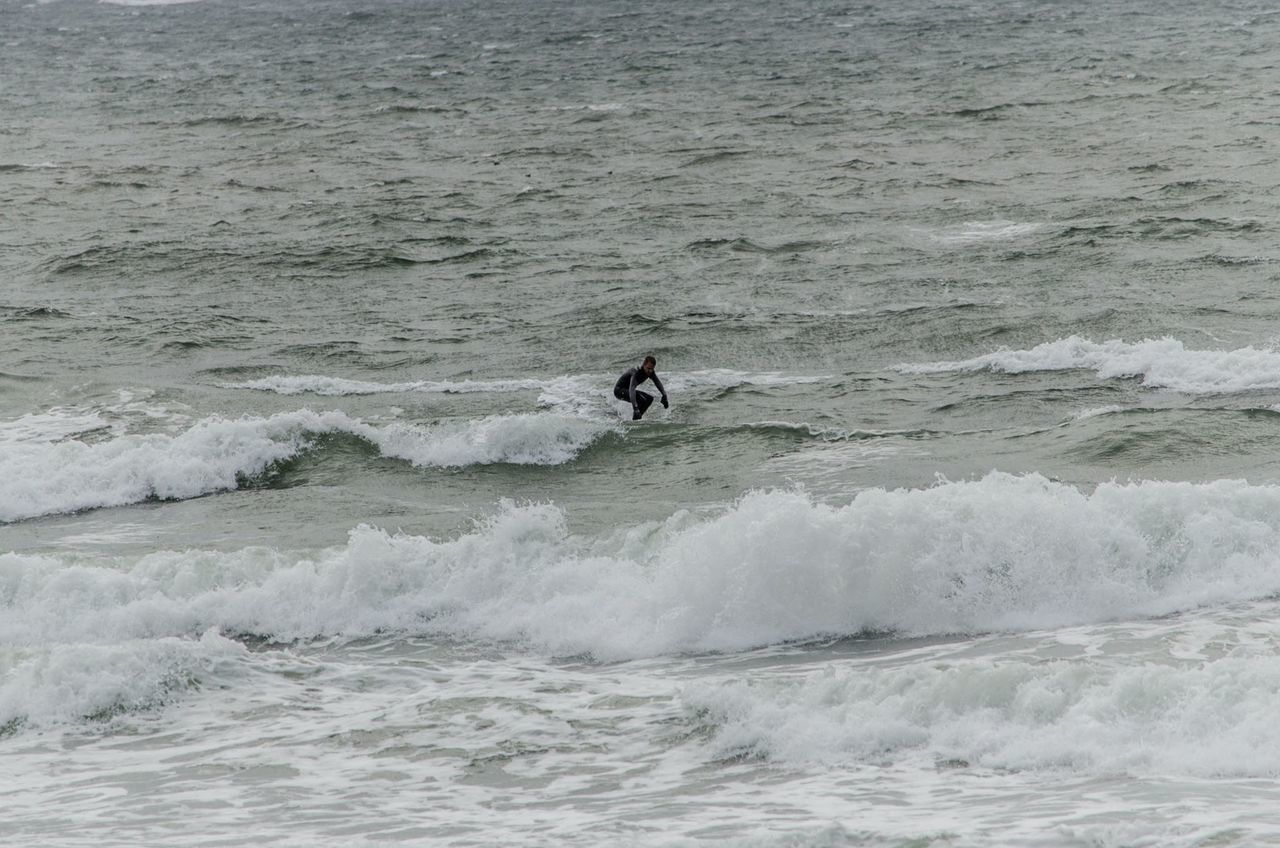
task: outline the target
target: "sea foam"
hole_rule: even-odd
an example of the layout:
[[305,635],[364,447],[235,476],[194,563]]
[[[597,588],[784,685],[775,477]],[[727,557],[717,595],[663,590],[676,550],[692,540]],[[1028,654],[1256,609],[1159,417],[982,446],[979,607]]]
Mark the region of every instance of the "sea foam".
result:
[[[547,412],[488,417],[424,426],[395,423],[378,427],[338,411],[320,412],[301,410],[266,417],[207,418],[178,434],[125,435],[92,444],[76,440],[50,441],[25,434],[36,422],[21,422],[26,439],[8,444],[0,455],[0,523],[43,515],[135,503],[150,499],[183,499],[236,488],[246,479],[261,475],[276,464],[293,458],[309,448],[315,435],[344,432],[372,443],[385,456],[427,467],[460,467],[476,464],[560,464],[570,460],[614,424],[570,414]],[[74,426],[88,426],[88,419]]]
[[805,678],[689,687],[684,701],[713,727],[720,756],[755,754],[788,766],[915,762],[926,768],[942,763],[961,768],[1064,770],[1077,773],[1223,776],[1275,776],[1280,770],[1273,753],[1280,748],[1280,728],[1271,718],[1280,707],[1280,657],[1255,655],[1219,658],[1200,663],[1118,665],[1101,661],[967,660],[942,664],[914,663],[895,668],[833,667]]
[[797,492],[754,492],[711,519],[680,513],[661,523],[631,527],[597,537],[570,534],[564,513],[552,505],[506,505],[472,532],[445,541],[357,527],[346,545],[303,556],[259,548],[233,552],[160,552],[138,560],[68,561],[11,554],[0,557],[0,644],[35,645],[63,641],[110,642],[152,636],[192,636],[210,628],[286,640],[396,632],[507,642],[539,652],[616,659],[694,651],[734,650],[826,635],[889,632],[916,635],[1029,630],[1165,614],[1198,606],[1253,599],[1280,591],[1280,488],[1239,482],[1104,484],[1091,493],[1039,477],[994,473],[974,482],[944,483],[922,490],[864,490],[845,506],[827,506]]
[[111,428],[111,423],[95,411],[55,408],[42,413],[28,414],[15,419],[0,422],[0,445],[7,447],[12,444],[36,442],[51,443],[87,433]]
[[1189,350],[1180,340],[1168,338],[1130,343],[1118,339],[1098,343],[1076,335],[1023,350],[1002,349],[969,359],[897,366],[897,370],[906,373],[923,374],[987,370],[1005,373],[1068,370],[1092,370],[1102,379],[1141,377],[1143,386],[1195,394],[1227,393],[1280,388],[1280,351],[1247,347],[1229,351]]
[[200,686],[227,665],[242,660],[249,653],[243,645],[210,631],[197,639],[173,638],[134,640],[108,645],[59,645],[43,650],[0,649],[0,733],[21,723],[48,725],[87,718],[105,720],[118,714],[160,708],[182,697],[187,690]]

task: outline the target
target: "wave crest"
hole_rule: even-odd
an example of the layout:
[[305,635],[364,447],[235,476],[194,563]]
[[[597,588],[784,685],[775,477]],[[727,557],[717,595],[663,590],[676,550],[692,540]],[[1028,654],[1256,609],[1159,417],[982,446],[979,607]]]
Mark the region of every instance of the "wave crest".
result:
[[143,635],[189,635],[213,627],[283,640],[405,632],[510,642],[557,655],[585,654],[614,659],[693,651],[735,650],[821,636],[886,631],[915,635],[1037,629],[1164,614],[1197,606],[1258,598],[1280,590],[1280,488],[1238,482],[1107,484],[1090,493],[1040,477],[993,473],[979,481],[941,484],[925,490],[865,490],[846,506],[826,506],[795,492],[754,493],[709,521],[680,512],[661,524],[633,526],[603,537],[571,536],[564,514],[552,505],[507,505],[473,532],[444,542],[358,527],[345,545],[303,558],[253,548],[234,553],[159,552],[134,563],[76,567],[10,554],[0,560],[0,643],[36,644],[67,639],[111,641]]
[[1249,347],[1228,351],[1189,350],[1177,339],[1167,338],[1129,343],[1117,339],[1098,343],[1076,335],[1023,350],[1002,349],[970,359],[919,364],[900,364],[896,369],[904,373],[925,374],[988,370],[1016,374],[1040,371],[1093,370],[1102,379],[1141,377],[1144,386],[1196,394],[1227,393],[1280,388],[1280,351]]
[[235,489],[245,480],[259,476],[310,448],[313,435],[344,432],[375,445],[384,456],[408,461],[416,466],[450,468],[499,463],[553,465],[567,462],[615,424],[554,412],[489,417],[424,427],[397,423],[377,427],[341,412],[300,410],[264,417],[206,418],[180,434],[125,435],[101,442],[24,440],[10,443],[0,455],[0,522],[10,522],[37,516],[136,503],[151,499],[175,500]]

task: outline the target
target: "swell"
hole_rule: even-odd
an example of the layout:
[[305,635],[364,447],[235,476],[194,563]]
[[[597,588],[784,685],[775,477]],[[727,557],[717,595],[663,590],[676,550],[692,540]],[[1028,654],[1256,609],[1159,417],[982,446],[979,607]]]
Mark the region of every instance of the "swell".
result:
[[225,245],[216,240],[208,244],[157,241],[112,245],[97,245],[45,260],[40,266],[45,273],[55,277],[97,277],[104,274],[114,274],[126,279],[134,279],[139,272],[178,273],[198,269],[203,273],[257,268],[274,276],[284,272],[318,276],[340,276],[363,271],[394,270],[420,265],[481,263],[507,256],[509,252],[483,248],[436,256],[419,256],[404,247],[379,244],[329,244],[303,250],[296,245],[264,245],[255,249],[248,245]]

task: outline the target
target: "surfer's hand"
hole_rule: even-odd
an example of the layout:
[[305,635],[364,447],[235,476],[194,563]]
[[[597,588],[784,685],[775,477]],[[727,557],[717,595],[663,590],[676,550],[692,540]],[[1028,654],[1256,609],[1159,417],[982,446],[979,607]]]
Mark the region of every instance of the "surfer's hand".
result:
[[640,420],[642,415],[638,408],[633,408],[633,416],[632,420]]
[[664,408],[669,408],[668,398],[665,396],[661,398],[661,403]]

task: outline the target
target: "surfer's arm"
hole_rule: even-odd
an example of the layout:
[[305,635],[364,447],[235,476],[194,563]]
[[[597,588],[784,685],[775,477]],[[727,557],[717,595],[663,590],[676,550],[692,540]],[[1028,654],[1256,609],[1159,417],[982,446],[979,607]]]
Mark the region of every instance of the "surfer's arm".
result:
[[629,382],[628,395],[631,404],[633,408],[637,408],[637,401],[636,394],[638,381],[638,377],[641,372],[637,368],[631,375]]
[[661,395],[662,403],[664,407],[668,407],[668,400],[665,388],[662,383],[656,372],[651,375],[650,378],[653,382]]

